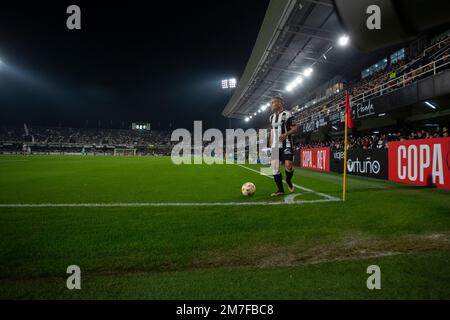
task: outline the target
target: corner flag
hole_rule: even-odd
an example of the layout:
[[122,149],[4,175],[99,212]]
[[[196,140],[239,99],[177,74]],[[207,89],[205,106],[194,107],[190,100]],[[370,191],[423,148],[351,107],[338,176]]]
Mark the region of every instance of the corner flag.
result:
[[348,128],[353,128],[354,126],[352,116],[352,112],[350,102],[350,98],[348,92],[346,92],[345,103],[345,111],[344,115],[345,123],[344,152],[343,185],[343,190],[342,199],[345,203],[346,199],[346,182],[347,168],[348,136]]
[[345,112],[347,115],[347,124],[348,128],[353,128],[354,126],[353,122],[352,113],[350,102],[350,98],[348,92],[346,92],[345,110]]

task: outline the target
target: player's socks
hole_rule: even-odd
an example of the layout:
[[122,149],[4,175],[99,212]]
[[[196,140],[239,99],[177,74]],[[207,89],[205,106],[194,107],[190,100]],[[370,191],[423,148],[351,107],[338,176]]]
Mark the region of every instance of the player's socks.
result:
[[282,177],[281,173],[277,173],[279,174],[274,175],[274,179],[278,189],[278,192],[284,193],[282,178]]
[[294,191],[294,187],[292,183],[292,178],[294,174],[294,170],[292,169],[291,171],[285,170],[286,174],[286,182],[288,186],[289,191],[292,192]]

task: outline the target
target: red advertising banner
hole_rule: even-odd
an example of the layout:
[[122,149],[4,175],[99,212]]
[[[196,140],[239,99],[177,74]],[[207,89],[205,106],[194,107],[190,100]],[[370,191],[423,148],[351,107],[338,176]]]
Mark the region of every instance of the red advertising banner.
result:
[[301,167],[303,168],[321,171],[328,172],[330,171],[330,148],[314,148],[310,149],[301,149]]
[[445,189],[450,189],[450,138],[437,138],[431,139],[412,140],[395,142],[389,142],[388,146],[389,154],[389,180],[399,182],[423,186],[433,186]]

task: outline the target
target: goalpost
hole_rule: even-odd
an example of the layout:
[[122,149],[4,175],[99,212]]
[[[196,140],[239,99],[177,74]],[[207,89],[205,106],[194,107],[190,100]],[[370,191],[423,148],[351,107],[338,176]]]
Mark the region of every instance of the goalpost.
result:
[[114,148],[114,156],[136,156],[136,149],[120,148]]

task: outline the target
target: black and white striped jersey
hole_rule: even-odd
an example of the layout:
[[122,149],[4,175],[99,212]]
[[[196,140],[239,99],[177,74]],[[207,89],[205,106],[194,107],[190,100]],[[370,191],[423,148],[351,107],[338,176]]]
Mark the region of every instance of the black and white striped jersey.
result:
[[269,118],[269,122],[271,126],[271,148],[292,148],[293,144],[291,135],[287,138],[281,143],[279,140],[279,136],[289,131],[292,127],[293,118],[291,112],[287,111],[283,111],[279,113],[273,113]]

